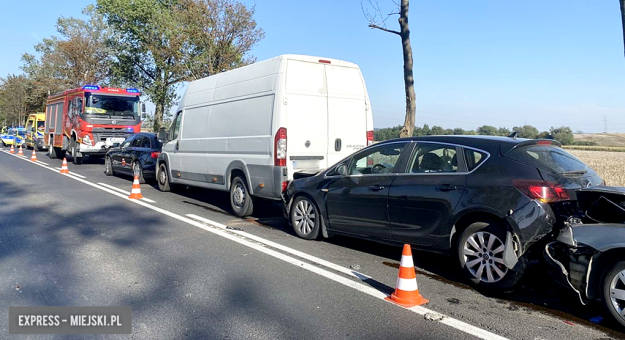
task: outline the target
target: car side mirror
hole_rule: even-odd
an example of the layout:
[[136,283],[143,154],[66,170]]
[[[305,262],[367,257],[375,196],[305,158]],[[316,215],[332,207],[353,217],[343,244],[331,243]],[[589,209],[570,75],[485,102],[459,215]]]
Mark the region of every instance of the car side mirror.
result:
[[163,143],[167,141],[167,132],[165,128],[163,127],[161,127],[158,131],[157,137],[159,141],[159,142]]

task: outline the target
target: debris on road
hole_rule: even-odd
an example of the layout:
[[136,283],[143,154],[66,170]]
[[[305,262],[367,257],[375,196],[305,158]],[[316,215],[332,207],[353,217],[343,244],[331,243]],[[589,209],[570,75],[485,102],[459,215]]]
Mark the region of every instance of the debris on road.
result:
[[436,313],[427,313],[424,315],[424,319],[432,321],[440,321],[446,318],[446,316],[442,314]]
[[356,270],[360,270],[361,268],[361,266],[357,264],[353,264],[355,265],[351,265],[350,268]]
[[603,318],[602,316],[598,316],[594,317],[588,320],[594,323],[598,324],[602,322]]

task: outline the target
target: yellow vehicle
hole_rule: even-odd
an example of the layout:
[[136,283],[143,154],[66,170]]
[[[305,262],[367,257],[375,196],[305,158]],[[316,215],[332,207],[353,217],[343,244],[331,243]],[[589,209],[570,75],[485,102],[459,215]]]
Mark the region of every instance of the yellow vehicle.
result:
[[38,150],[46,150],[48,145],[44,142],[45,122],[45,113],[35,113],[29,115],[25,126],[26,132],[26,148],[31,149],[37,147]]

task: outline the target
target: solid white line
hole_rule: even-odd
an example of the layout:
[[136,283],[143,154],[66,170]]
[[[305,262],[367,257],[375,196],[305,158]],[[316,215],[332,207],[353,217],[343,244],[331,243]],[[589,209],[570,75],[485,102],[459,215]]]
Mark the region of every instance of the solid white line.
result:
[[[341,284],[367,294],[373,297],[384,300],[388,295],[367,285],[360,283],[318,267],[291,257],[253,242],[247,240],[241,237],[249,237],[246,235],[239,235],[231,230],[225,230],[225,225],[215,222],[209,223],[216,226],[211,227],[194,220],[143,202],[139,200],[130,199],[126,196],[114,191],[99,185],[80,178],[70,176],[66,174],[62,175],[111,194],[183,222],[228,239],[284,261],[322,276]],[[451,327],[485,340],[507,340],[505,338],[490,332],[450,317],[446,315],[440,322]],[[417,306],[406,309],[420,315],[435,312],[421,306]],[[55,169],[33,162],[32,163],[50,170],[55,171]],[[271,241],[263,240],[261,243],[268,245]]]
[[[110,189],[115,190],[128,196],[130,195],[130,192],[124,190],[107,184],[99,182],[98,184],[102,186],[106,187]],[[156,203],[156,202],[150,199],[144,198],[140,199],[151,203]]]
[[83,179],[87,178],[84,176],[70,171],[69,175],[77,176],[78,177]]
[[44,164],[44,165],[48,165],[50,164],[41,161],[37,161],[37,163]]
[[[234,230],[228,230],[230,231],[256,241],[261,242],[269,246],[283,251],[299,257],[335,270],[362,280],[370,279],[370,277],[366,275],[335,264],[308,254],[282,245],[256,236],[242,231]],[[225,230],[227,226],[207,219],[193,214],[187,214],[185,215],[199,221],[207,223]]]

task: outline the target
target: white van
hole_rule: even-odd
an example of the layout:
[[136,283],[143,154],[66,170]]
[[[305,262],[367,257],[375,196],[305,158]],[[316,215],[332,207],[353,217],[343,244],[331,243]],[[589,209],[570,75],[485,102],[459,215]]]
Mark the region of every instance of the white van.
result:
[[157,180],[160,191],[169,191],[173,185],[180,184],[229,191],[232,208],[236,216],[247,216],[253,212],[253,196],[278,200],[296,171],[315,169],[324,169],[357,150],[373,143],[373,125],[371,108],[363,77],[357,64],[333,59],[298,55],[283,55],[274,58],[191,82],[183,97],[167,136],[163,130],[160,137],[166,140],[158,159]]

